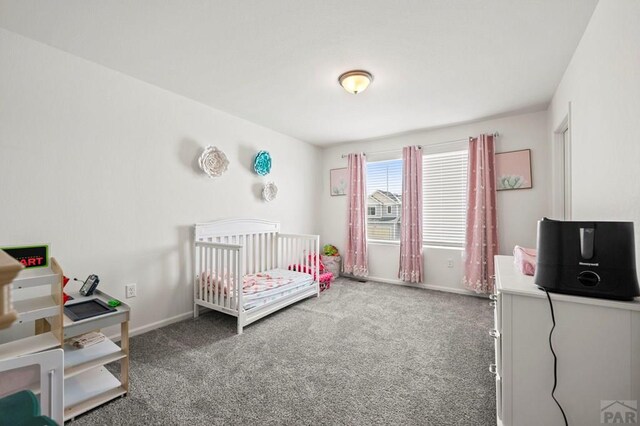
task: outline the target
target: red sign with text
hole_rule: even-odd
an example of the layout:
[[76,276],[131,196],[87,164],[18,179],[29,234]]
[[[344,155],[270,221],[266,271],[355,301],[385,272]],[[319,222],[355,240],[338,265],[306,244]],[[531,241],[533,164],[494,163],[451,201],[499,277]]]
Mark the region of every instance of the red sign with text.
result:
[[48,267],[48,245],[39,245],[37,246],[33,246],[13,247],[3,248],[1,249],[17,260],[26,268],[31,268]]

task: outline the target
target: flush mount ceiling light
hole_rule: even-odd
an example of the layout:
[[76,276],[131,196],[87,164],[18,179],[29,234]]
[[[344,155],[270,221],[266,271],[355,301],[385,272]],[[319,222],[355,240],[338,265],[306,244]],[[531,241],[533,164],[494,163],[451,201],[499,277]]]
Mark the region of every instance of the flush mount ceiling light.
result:
[[366,71],[360,70],[353,70],[344,73],[340,75],[338,80],[341,86],[348,92],[352,94],[357,94],[367,89],[367,88],[373,80],[372,74]]

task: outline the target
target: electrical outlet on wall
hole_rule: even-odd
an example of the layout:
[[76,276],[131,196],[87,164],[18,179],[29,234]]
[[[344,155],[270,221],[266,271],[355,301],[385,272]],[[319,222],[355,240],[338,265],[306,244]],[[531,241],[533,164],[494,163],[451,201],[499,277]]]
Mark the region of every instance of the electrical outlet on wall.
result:
[[129,298],[136,297],[137,293],[136,289],[136,285],[134,282],[133,284],[129,284],[125,286],[125,291],[126,289],[125,295],[126,293],[126,298]]
[[449,268],[453,268],[454,266],[453,260],[452,259],[448,259],[447,262],[447,267]]

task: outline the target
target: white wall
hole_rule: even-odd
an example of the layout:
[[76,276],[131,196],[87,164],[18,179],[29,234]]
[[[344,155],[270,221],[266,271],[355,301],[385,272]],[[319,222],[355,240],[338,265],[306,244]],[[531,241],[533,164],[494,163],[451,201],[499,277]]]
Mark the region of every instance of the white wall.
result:
[[[192,311],[191,262],[190,241],[193,223],[231,217],[253,217],[281,221],[284,232],[317,233],[319,149],[312,146],[74,56],[0,29],[0,201],[0,245],[47,242],[68,276],[83,278],[94,272],[101,277],[100,289],[132,305],[132,327],[139,328]],[[277,200],[267,204],[258,199],[263,179],[251,172],[252,157],[260,149],[270,150],[273,158],[273,170],[267,179],[275,181],[280,190]],[[227,174],[213,181],[197,169],[197,156],[206,144],[216,145],[226,152],[231,164]],[[124,286],[128,283],[137,283],[137,298],[124,299]]]
[[572,220],[629,220],[635,222],[637,260],[640,265],[640,187],[638,183],[638,173],[640,161],[640,144],[637,132],[637,124],[640,117],[640,10],[640,0],[600,0],[590,22],[555,94],[549,109],[549,124],[550,134],[558,128],[567,113],[571,101],[571,144]]
[[[331,243],[340,248],[344,247],[345,237],[346,197],[329,196],[329,169],[347,167],[346,159],[340,158],[343,153],[364,151],[368,152],[397,149],[396,158],[400,158],[402,146],[411,145],[427,145],[440,142],[465,138],[483,133],[499,132],[501,136],[497,140],[497,152],[509,151],[530,148],[532,152],[533,189],[524,190],[500,191],[498,195],[498,217],[500,253],[511,254],[515,245],[535,247],[537,220],[550,213],[550,156],[547,129],[547,118],[545,111],[500,118],[433,130],[394,136],[386,138],[332,146],[323,151],[323,180],[321,218],[322,228],[321,236],[323,244]],[[462,250],[426,247],[425,252],[425,283],[432,287],[441,287],[455,291],[463,291],[462,280]],[[393,282],[397,282],[399,244],[369,244],[369,259],[370,279]],[[447,259],[453,259],[454,268],[447,268]],[[369,161],[382,158],[369,155]]]

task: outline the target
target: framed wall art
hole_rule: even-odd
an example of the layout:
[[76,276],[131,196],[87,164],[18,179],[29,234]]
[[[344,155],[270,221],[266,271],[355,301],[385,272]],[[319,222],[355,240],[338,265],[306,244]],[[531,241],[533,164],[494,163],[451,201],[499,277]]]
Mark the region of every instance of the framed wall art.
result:
[[530,149],[521,150],[499,153],[495,155],[496,166],[497,190],[532,189],[531,153]]
[[340,168],[336,169],[330,169],[330,196],[342,196],[346,195],[348,180],[347,168]]

